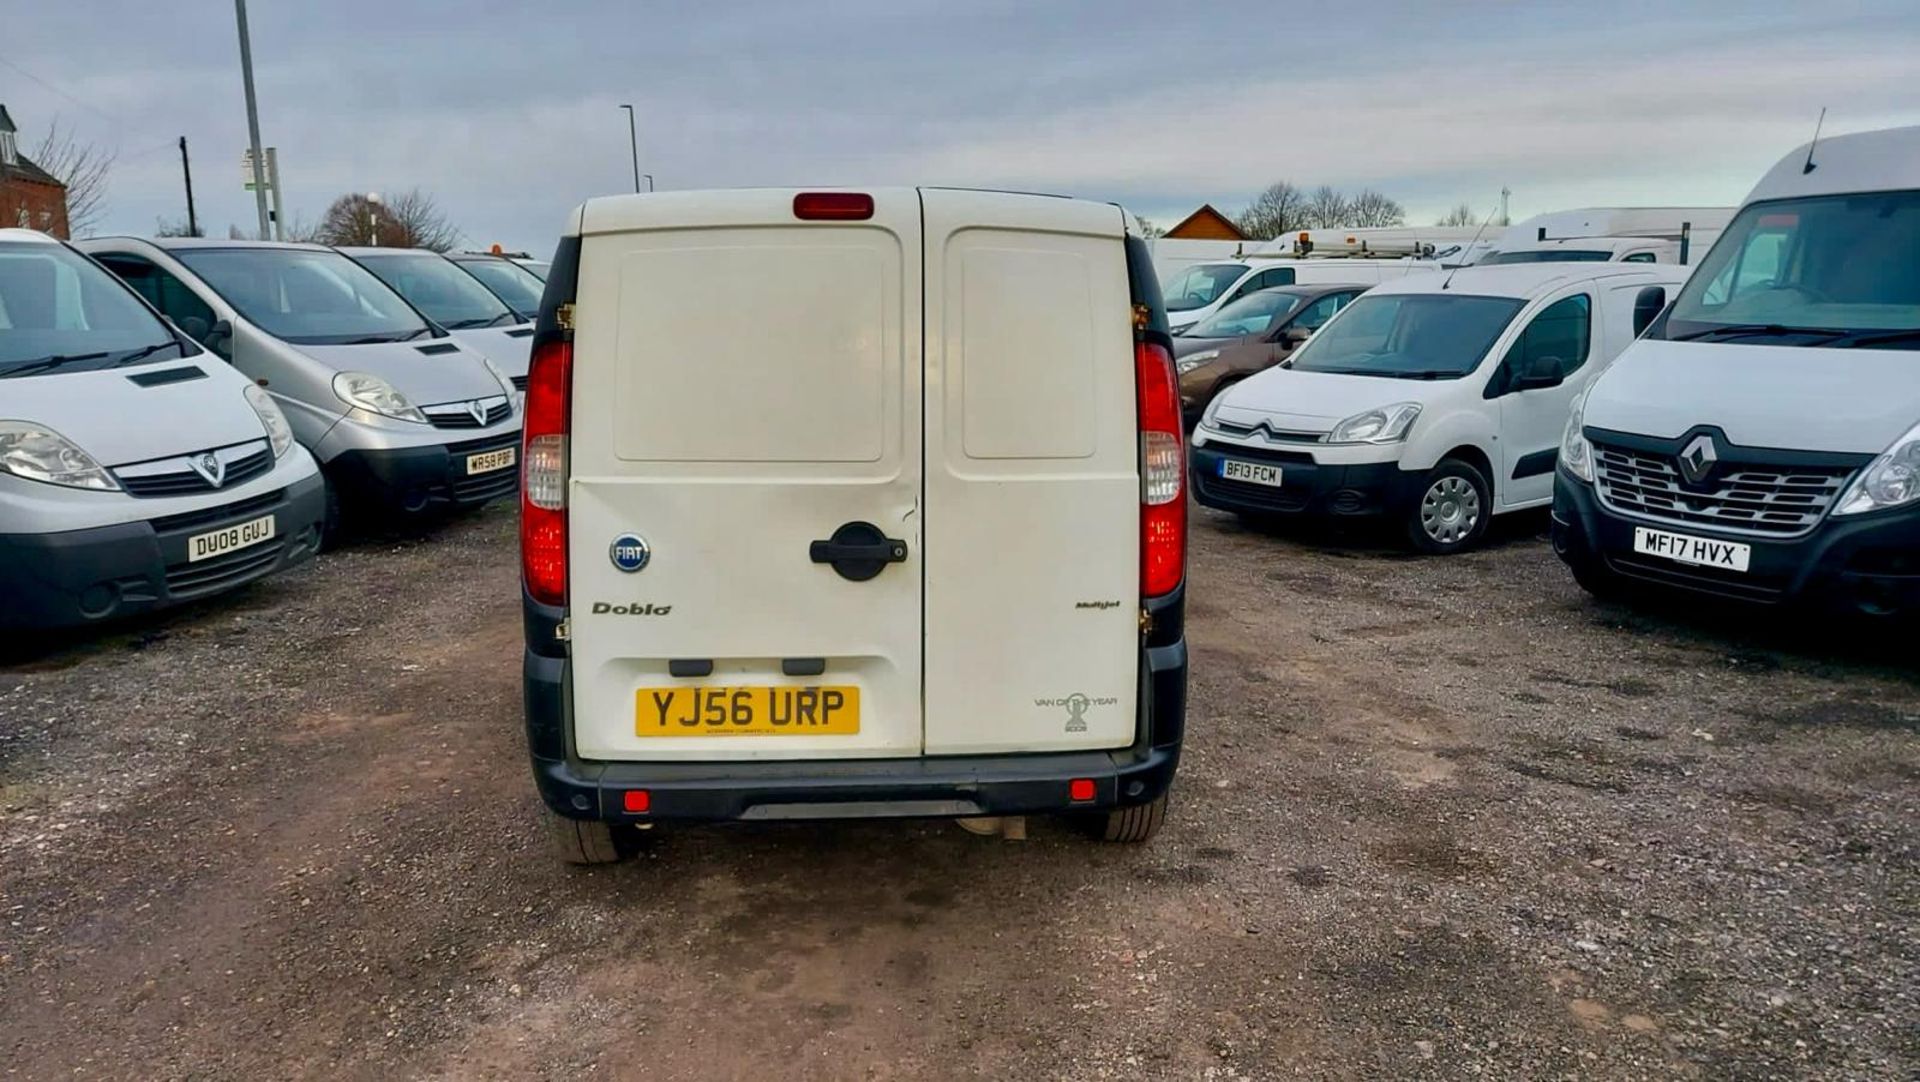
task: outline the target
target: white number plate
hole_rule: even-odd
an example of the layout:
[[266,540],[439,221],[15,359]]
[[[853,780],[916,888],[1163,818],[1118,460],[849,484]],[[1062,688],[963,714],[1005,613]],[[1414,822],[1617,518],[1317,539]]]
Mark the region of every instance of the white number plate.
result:
[[466,464],[466,474],[471,475],[490,472],[512,466],[516,460],[517,448],[509,447],[495,451],[467,456]]
[[1748,572],[1751,550],[1748,544],[1719,541],[1639,527],[1635,527],[1634,549],[1636,553],[1658,556],[1684,564],[1742,572]]
[[189,563],[222,555],[272,539],[276,532],[276,518],[272,514],[207,533],[189,537],[187,542]]
[[1283,474],[1278,466],[1227,459],[1220,462],[1219,473],[1223,479],[1274,487],[1281,487]]

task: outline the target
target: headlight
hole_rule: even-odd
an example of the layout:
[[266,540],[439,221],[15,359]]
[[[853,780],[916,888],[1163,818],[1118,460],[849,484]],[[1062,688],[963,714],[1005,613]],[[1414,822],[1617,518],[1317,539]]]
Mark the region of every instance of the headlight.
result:
[[250,383],[244,388],[244,397],[259,418],[269,438],[275,458],[283,456],[292,445],[293,435],[284,414],[268,393],[258,385]]
[[1916,424],[1897,440],[1889,449],[1874,460],[1854,479],[1841,498],[1833,514],[1854,514],[1887,509],[1911,504],[1920,499],[1920,424]]
[[1585,482],[1592,482],[1594,475],[1591,445],[1583,433],[1584,421],[1584,393],[1573,402],[1568,423],[1564,431],[1559,453],[1559,462],[1571,475]]
[[333,390],[337,397],[347,404],[397,419],[427,424],[426,416],[404,396],[382,378],[369,374],[349,371],[338,373],[333,380]]
[[118,490],[120,486],[92,457],[72,442],[51,429],[30,422],[6,420],[0,422],[0,469],[24,479],[68,487],[104,491]]
[[1220,350],[1215,349],[1197,352],[1181,358],[1176,362],[1176,370],[1178,374],[1183,374],[1216,359],[1220,356]]
[[1385,444],[1404,440],[1412,424],[1422,410],[1418,403],[1401,403],[1362,413],[1345,419],[1333,427],[1326,441],[1332,444]]

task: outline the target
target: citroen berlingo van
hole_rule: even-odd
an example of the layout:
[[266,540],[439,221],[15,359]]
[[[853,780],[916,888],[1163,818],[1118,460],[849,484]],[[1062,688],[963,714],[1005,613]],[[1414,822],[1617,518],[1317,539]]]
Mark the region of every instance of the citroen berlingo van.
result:
[[1182,621],[1186,526],[1181,417],[1165,319],[1146,250],[1117,206],[1050,197],[928,188],[679,192],[593,199],[575,211],[557,252],[538,320],[528,395],[522,515],[526,725],[534,771],[562,856],[577,863],[617,859],[638,826],[666,821],[1077,815],[1108,839],[1143,841],[1160,827],[1182,740],[1186,659]]
[[371,273],[338,252],[318,245],[187,238],[140,239],[113,237],[82,241],[78,246],[126,280],[183,330],[270,394],[285,412],[297,440],[319,461],[328,484],[328,533],[336,531],[341,510],[413,514],[437,506],[475,506],[512,493],[516,486],[520,422],[510,376],[429,320]]
[[1874,618],[1920,616],[1920,126],[1824,138],[1793,150],[1763,177],[1667,312],[1578,401],[1564,430],[1554,491],[1554,545],[1581,584],[1598,595],[1658,591],[1768,605],[1794,605]]
[[62,243],[37,232],[0,228],[0,600],[0,631],[16,633],[86,625],[200,599],[256,580],[309,558],[317,545],[323,502],[320,474],[271,397],[178,332],[114,276]]

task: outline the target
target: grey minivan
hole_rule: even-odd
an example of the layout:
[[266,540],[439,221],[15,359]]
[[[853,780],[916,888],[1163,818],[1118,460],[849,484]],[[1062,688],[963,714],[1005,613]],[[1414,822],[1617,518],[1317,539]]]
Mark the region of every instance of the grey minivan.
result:
[[272,397],[170,326],[113,275],[64,244],[38,232],[0,228],[0,599],[0,631],[17,632],[86,625],[200,599],[256,580],[308,558],[317,547],[323,506],[322,478]]
[[475,505],[517,492],[520,421],[510,377],[422,314],[373,274],[338,252],[318,245],[187,238],[141,239],[119,237],[88,240],[77,245],[130,283],[182,329],[271,394],[288,416],[295,436],[317,458],[328,483],[328,530],[337,530],[342,509],[412,513],[443,505]]

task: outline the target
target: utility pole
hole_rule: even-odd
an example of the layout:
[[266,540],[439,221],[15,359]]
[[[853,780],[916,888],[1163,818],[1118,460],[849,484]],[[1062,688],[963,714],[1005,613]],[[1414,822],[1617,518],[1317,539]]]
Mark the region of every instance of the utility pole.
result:
[[640,190],[641,174],[638,166],[637,151],[637,134],[634,116],[634,107],[630,104],[621,104],[621,108],[627,111],[629,119],[630,139],[630,148],[632,156],[632,166],[634,178],[634,190],[637,194]]
[[245,0],[235,0],[236,16],[252,158],[253,181],[258,213],[259,238],[265,240],[272,236],[270,232],[264,157],[262,150],[253,75]]
[[285,241],[283,205],[277,158],[277,148],[267,147],[269,180],[272,190],[272,218],[275,241]]
[[182,135],[178,141],[182,164],[186,199],[188,235],[196,237],[201,235],[197,225],[193,196],[187,139]]
[[1503,227],[1511,224],[1509,216],[1509,205],[1510,189],[1504,186],[1501,191],[1500,223]]

